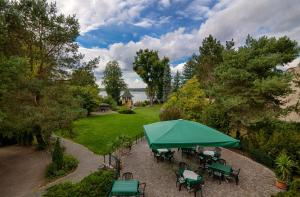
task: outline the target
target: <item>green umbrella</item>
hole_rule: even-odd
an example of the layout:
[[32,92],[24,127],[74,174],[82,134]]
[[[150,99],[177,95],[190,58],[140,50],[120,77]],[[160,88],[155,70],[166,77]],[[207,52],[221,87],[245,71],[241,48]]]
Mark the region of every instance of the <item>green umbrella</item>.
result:
[[196,122],[184,120],[178,120],[164,121],[146,125],[144,125],[144,130],[146,138],[151,149],[166,148],[185,148],[197,146],[197,145],[202,146],[225,147],[239,147],[239,140],[233,138],[212,128]]

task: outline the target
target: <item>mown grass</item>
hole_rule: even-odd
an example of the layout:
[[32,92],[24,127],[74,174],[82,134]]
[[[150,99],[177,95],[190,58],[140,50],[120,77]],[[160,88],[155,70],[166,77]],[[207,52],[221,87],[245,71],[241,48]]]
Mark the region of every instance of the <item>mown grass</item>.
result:
[[143,125],[159,121],[159,116],[160,104],[152,107],[143,107],[135,109],[136,114],[110,114],[106,115],[94,116],[78,120],[74,122],[74,130],[76,135],[73,139],[74,141],[83,145],[87,147],[94,152],[98,154],[107,154],[110,150],[110,144],[113,143],[116,138],[121,135],[126,135],[130,137],[134,137],[139,134],[143,133]]

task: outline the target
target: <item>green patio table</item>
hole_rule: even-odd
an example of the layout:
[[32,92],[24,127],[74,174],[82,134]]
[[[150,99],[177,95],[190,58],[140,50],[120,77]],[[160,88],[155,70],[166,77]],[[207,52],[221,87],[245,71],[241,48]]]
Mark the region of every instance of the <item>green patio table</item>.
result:
[[215,171],[218,171],[222,173],[223,174],[230,175],[231,171],[232,171],[232,167],[227,165],[224,165],[220,163],[215,162],[217,163],[213,163],[207,167],[209,167],[209,168]]
[[137,196],[139,195],[138,184],[139,186],[139,181],[137,180],[117,180],[115,181],[114,181],[111,192],[110,191],[110,196]]

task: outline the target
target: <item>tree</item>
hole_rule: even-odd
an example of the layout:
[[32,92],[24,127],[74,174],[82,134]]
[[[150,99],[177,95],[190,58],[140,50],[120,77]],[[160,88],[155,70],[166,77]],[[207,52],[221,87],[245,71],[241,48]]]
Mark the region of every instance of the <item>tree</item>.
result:
[[200,117],[201,119],[201,114],[203,110],[209,103],[203,90],[197,78],[193,76],[193,78],[189,80],[180,88],[175,92],[170,95],[170,97],[166,103],[162,106],[163,111],[165,110],[170,113],[175,113],[177,117],[178,115],[178,110],[175,109],[180,109],[182,118],[199,121]]
[[112,96],[113,99],[118,103],[120,99],[120,95],[122,90],[127,86],[122,78],[122,72],[120,67],[117,61],[109,61],[106,65],[104,72],[103,80],[102,83],[105,87],[105,89],[108,95]]
[[241,127],[249,128],[250,125],[254,125],[260,122],[267,121],[275,117],[279,117],[284,111],[281,107],[283,103],[282,98],[291,93],[290,83],[292,79],[290,74],[276,70],[277,65],[284,65],[296,58],[299,53],[299,49],[296,42],[286,37],[282,37],[277,39],[273,37],[272,38],[262,37],[258,39],[248,37],[245,45],[236,50],[225,50],[223,56],[224,62],[217,67],[215,73],[216,79],[214,88],[216,93],[216,103],[220,103],[226,110],[231,121],[231,125],[239,131]]
[[165,78],[163,77],[167,77],[169,76],[165,76],[165,70],[168,69],[170,70],[169,61],[170,60],[166,57],[163,57],[160,61],[160,66],[158,68],[157,73],[157,78],[158,78],[156,86],[157,86],[156,91],[156,97],[159,102],[165,101],[164,100],[164,93],[168,93],[163,91],[169,88],[164,86],[169,84],[165,84]]
[[161,62],[158,56],[158,52],[156,51],[151,50],[147,49],[143,50],[142,49],[137,52],[135,57],[134,58],[133,67],[134,71],[138,74],[147,85],[146,91],[148,96],[150,100],[150,105],[153,105],[153,103],[155,96],[157,92],[158,84],[160,84],[164,68],[164,66]]
[[86,110],[88,115],[95,109],[99,106],[100,102],[99,91],[98,85],[96,83],[96,79],[93,71],[97,64],[99,59],[97,58],[93,60],[92,60],[87,63],[85,63],[79,68],[74,71],[71,76],[71,83],[74,97],[78,98],[82,108]]
[[220,64],[223,60],[222,53],[224,49],[220,42],[211,35],[207,36],[202,42],[202,44],[199,48],[199,52],[200,54],[198,58],[199,59],[199,63],[196,71],[199,79],[203,85],[207,88],[212,87],[208,84],[212,84],[212,83],[214,79],[214,70],[218,64]]
[[163,100],[164,102],[167,101],[168,97],[172,90],[172,78],[171,73],[170,66],[167,64],[164,69],[163,84]]
[[198,56],[194,54],[184,65],[183,70],[183,74],[182,72],[183,78],[183,83],[184,83],[190,79],[196,74],[196,70],[199,63],[199,59],[198,59],[199,57]]
[[52,155],[52,161],[54,164],[56,168],[56,170],[58,170],[62,169],[63,165],[63,151],[60,145],[60,143],[59,138],[57,138],[54,148]]
[[82,55],[78,53],[78,46],[75,41],[79,33],[79,25],[77,19],[73,16],[65,16],[57,13],[56,5],[45,0],[21,0],[19,1],[1,1],[0,12],[0,64],[7,66],[0,75],[1,84],[9,81],[1,87],[0,99],[1,117],[0,131],[2,135],[13,137],[19,139],[29,135],[35,135],[37,141],[40,147],[45,147],[48,143],[51,133],[57,129],[65,128],[69,128],[73,120],[81,115],[82,110],[77,100],[73,98],[71,89],[69,84],[70,74],[74,69],[81,66]]
[[181,86],[181,75],[179,71],[177,69],[177,71],[174,77],[173,84],[173,91],[176,92]]

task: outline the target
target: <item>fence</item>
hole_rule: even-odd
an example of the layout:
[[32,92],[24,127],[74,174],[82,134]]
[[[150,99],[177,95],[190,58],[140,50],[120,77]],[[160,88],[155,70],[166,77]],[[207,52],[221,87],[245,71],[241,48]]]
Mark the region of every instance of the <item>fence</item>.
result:
[[[110,153],[106,155],[103,155],[104,161],[104,165],[110,168],[112,168],[116,170],[117,176],[118,177],[120,176],[121,164],[121,162],[119,158],[118,157],[118,156],[112,154],[114,153]],[[132,143],[133,145],[138,143],[144,136],[144,134],[142,133],[137,135],[133,138],[133,139]],[[129,148],[129,152],[131,149],[131,145]]]

